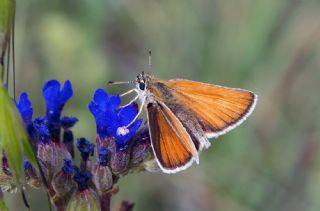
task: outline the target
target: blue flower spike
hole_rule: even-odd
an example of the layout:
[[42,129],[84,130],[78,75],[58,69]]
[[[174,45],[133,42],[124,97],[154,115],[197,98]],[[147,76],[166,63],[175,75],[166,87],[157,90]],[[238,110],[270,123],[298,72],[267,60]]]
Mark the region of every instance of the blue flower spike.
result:
[[46,105],[46,116],[48,120],[48,127],[51,139],[54,142],[59,142],[60,140],[60,118],[62,110],[66,102],[72,97],[73,93],[71,82],[67,80],[62,88],[60,87],[60,83],[56,80],[51,80],[47,82],[46,82],[42,90],[43,95]]
[[[29,134],[29,138],[32,144],[35,145],[34,150],[38,159],[44,177],[48,179],[54,195],[49,197],[53,201],[58,198],[58,205],[68,210],[72,210],[76,207],[82,209],[92,208],[92,210],[107,210],[108,208],[105,200],[109,200],[115,183],[117,182],[118,176],[124,176],[132,169],[141,168],[141,163],[145,161],[149,154],[150,150],[150,138],[146,125],[137,132],[141,125],[143,120],[137,118],[139,108],[137,103],[133,103],[124,107],[121,104],[121,100],[119,95],[112,96],[102,89],[97,89],[88,107],[95,119],[96,125],[96,132],[97,160],[94,161],[89,157],[94,155],[94,151],[95,145],[86,139],[82,137],[77,140],[76,145],[81,154],[81,159],[79,167],[73,164],[75,146],[74,141],[73,128],[79,120],[75,117],[61,116],[64,106],[73,95],[72,85],[68,80],[63,84],[56,80],[50,80],[45,83],[43,87],[42,92],[46,106],[46,115],[33,119],[33,108],[27,94],[23,92],[16,103],[16,107],[20,113]],[[34,187],[39,187],[43,184],[36,170],[28,160],[24,160],[23,165],[24,173],[28,184]],[[7,177],[12,175],[5,155],[3,151],[2,164],[2,168]],[[61,130],[63,130],[63,141],[60,142],[61,136]]]

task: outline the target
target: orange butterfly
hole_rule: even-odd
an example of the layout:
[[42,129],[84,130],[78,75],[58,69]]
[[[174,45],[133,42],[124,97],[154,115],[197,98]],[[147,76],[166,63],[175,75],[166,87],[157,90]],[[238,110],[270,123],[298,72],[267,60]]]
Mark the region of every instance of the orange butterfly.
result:
[[[130,124],[123,128],[118,128],[122,131],[132,124],[138,117],[141,112],[143,107],[147,110],[149,129],[153,151],[158,164],[163,172],[168,173],[175,173],[189,167],[194,161],[199,162],[199,152],[204,148],[208,148],[210,145],[208,138],[215,138],[231,130],[242,123],[254,110],[257,100],[257,95],[249,91],[241,89],[230,88],[187,80],[180,79],[168,80],[159,80],[148,74],[143,72],[137,76],[135,82],[136,88],[124,93],[122,96],[130,93],[134,91],[138,94],[130,103],[140,98],[141,106],[138,115]],[[125,83],[130,82],[109,82],[112,84]]]

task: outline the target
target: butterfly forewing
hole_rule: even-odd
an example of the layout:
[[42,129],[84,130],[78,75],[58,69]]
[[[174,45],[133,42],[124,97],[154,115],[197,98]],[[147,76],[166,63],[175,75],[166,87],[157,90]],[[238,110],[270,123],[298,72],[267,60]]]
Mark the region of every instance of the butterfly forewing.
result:
[[[183,110],[192,119],[194,119],[195,125],[199,124],[207,137],[216,137],[230,130],[240,124],[252,111],[256,102],[256,94],[246,90],[229,88],[208,84],[185,80],[179,80],[158,81],[156,86],[159,87],[159,83],[162,88],[158,88],[158,96],[163,99],[170,109],[174,111],[175,114]],[[187,121],[185,120],[183,115],[177,115],[181,122]],[[176,106],[180,106],[180,110],[177,110]],[[194,131],[200,132],[198,128]],[[170,97],[165,97],[169,94],[170,92]]]
[[149,128],[150,132],[153,149],[158,162],[163,171],[167,173],[173,173],[188,167],[193,161],[198,159],[198,156],[196,148],[190,137],[180,122],[168,108],[162,103],[155,102],[153,103],[149,103],[147,107],[148,113]]

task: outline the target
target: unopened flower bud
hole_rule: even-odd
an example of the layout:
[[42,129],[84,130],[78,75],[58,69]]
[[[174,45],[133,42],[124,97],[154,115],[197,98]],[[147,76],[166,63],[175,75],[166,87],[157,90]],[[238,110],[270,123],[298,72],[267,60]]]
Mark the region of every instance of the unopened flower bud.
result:
[[71,198],[68,204],[66,211],[100,211],[101,209],[101,207],[99,197],[97,193],[91,188],[87,188],[87,189],[81,191],[79,190],[74,193]]
[[28,160],[24,160],[24,171],[27,184],[35,188],[37,188],[41,187],[42,182],[38,175],[37,174],[35,169]]
[[39,159],[43,162],[46,167],[48,171],[49,179],[51,179],[54,174],[62,168],[64,160],[64,158],[71,159],[71,155],[70,154],[66,149],[64,145],[60,143],[52,143],[52,142],[48,144],[39,144],[38,149],[38,155]]
[[113,185],[113,182],[112,173],[109,167],[107,166],[100,165],[98,162],[93,168],[92,172],[93,176],[92,180],[95,185],[97,189],[100,193],[103,193],[111,189]]
[[89,142],[87,139],[83,138],[79,138],[77,143],[77,147],[79,150],[81,154],[82,159],[81,162],[80,168],[83,170],[90,169],[91,167],[91,161],[89,160],[89,156],[93,156],[94,152],[94,149],[95,145]]
[[6,192],[15,193],[17,190],[17,185],[14,179],[10,170],[6,156],[4,152],[3,151],[2,162],[2,169],[0,172],[0,185],[1,191]]
[[79,191],[82,191],[88,188],[89,187],[88,184],[92,177],[92,174],[88,171],[78,171],[78,173],[77,171],[73,177],[73,180],[77,183]]
[[75,117],[63,117],[60,122],[61,122],[61,126],[62,126],[64,130],[63,135],[63,144],[64,144],[71,155],[72,158],[74,158],[74,137],[73,133],[72,128],[78,121],[79,120]]
[[86,161],[89,157],[89,156],[93,156],[94,150],[94,144],[90,143],[87,139],[83,138],[79,138],[77,144],[77,146],[81,154],[82,159]]
[[16,185],[15,181],[13,177],[6,174],[4,172],[0,170],[0,191],[4,192],[15,193],[17,190],[17,183]]
[[149,130],[147,126],[145,126],[139,130],[138,133],[133,141],[134,142],[132,147],[131,156],[131,163],[133,166],[137,166],[145,160],[150,152],[150,148],[151,144],[150,139]]
[[93,177],[93,182],[100,193],[104,193],[105,192],[112,188],[113,184],[112,172],[111,171],[109,167],[107,166],[110,154],[110,152],[107,147],[103,146],[104,147],[100,147],[98,151],[99,158],[99,162],[97,162],[92,171]]
[[64,159],[64,164],[60,171],[54,176],[52,182],[52,186],[55,191],[57,195],[64,195],[68,193],[75,187],[75,183],[73,180],[73,176],[75,172],[74,167],[71,160],[69,159]]
[[110,155],[110,151],[107,147],[103,146],[99,148],[98,152],[99,160],[99,164],[103,166],[106,166],[108,162]]
[[111,155],[111,159],[110,159],[112,171],[116,174],[126,173],[127,169],[128,171],[128,166],[130,157],[129,148],[123,148],[121,149],[115,149]]

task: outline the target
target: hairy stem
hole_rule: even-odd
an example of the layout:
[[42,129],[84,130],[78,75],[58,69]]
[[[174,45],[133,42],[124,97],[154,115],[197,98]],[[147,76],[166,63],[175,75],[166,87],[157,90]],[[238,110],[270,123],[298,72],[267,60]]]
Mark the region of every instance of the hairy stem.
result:
[[104,193],[101,198],[101,210],[105,211],[109,211],[111,210],[110,206],[111,208],[111,198],[112,194],[110,193]]

